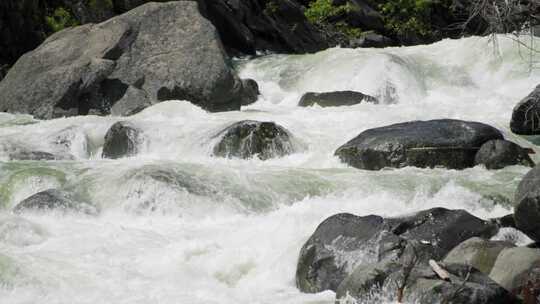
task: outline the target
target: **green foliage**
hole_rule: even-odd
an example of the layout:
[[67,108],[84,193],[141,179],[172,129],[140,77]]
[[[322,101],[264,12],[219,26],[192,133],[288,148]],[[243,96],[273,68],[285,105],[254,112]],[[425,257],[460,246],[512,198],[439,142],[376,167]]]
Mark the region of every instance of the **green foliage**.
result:
[[332,4],[332,0],[317,0],[310,3],[309,8],[305,11],[305,15],[310,22],[315,24],[318,23],[323,23],[327,21],[331,17],[336,16],[342,13],[347,12],[351,9],[349,4],[339,6],[335,6]]
[[79,24],[77,20],[71,15],[71,13],[62,7],[57,7],[52,16],[46,16],[45,21],[47,25],[52,32],[57,32],[64,29],[68,27],[75,26]]
[[386,27],[400,35],[415,34],[422,36],[428,36],[432,34],[432,30],[430,24],[430,15],[434,5],[439,4],[439,1],[427,0],[392,0],[380,5],[379,7],[384,19]]
[[360,38],[361,37],[363,33],[361,29],[359,28],[352,27],[344,22],[339,22],[335,24],[336,29],[350,39]]
[[89,8],[96,10],[103,9],[112,9],[114,5],[113,4],[112,0],[87,0],[87,4]]
[[268,1],[266,5],[264,10],[266,14],[270,15],[275,13],[277,12],[279,8],[279,4],[274,1]]

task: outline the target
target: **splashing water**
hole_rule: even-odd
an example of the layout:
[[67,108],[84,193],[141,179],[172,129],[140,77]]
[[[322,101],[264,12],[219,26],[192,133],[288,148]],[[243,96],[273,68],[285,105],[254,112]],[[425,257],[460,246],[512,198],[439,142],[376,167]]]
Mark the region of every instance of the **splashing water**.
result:
[[[446,40],[427,46],[379,49],[330,49],[313,55],[273,55],[235,62],[242,77],[258,80],[262,95],[256,103],[236,112],[210,114],[184,101],[163,102],[129,118],[88,116],[42,121],[23,115],[0,114],[0,198],[0,297],[2,303],[285,303],[320,304],[334,302],[334,293],[302,294],[296,289],[294,276],[300,248],[321,221],[338,212],[392,216],[438,206],[464,209],[483,218],[502,216],[511,211],[510,205],[492,197],[512,198],[516,187],[527,168],[516,166],[496,171],[477,167],[461,171],[411,168],[373,172],[349,168],[332,155],[335,149],[365,129],[416,119],[454,118],[484,122],[501,129],[508,138],[527,146],[527,141],[510,134],[508,124],[513,106],[540,82],[540,71],[530,72],[514,41],[500,37],[500,57],[495,57],[485,38],[474,37],[460,40]],[[243,160],[212,157],[213,136],[232,123],[246,119],[275,122],[287,128],[303,148],[290,156],[262,161],[257,158]],[[21,200],[48,187],[64,189],[99,207],[101,214],[96,217],[77,214],[37,214],[13,215],[10,210]],[[140,154],[132,158],[109,160],[100,158],[104,135],[111,124],[128,119],[144,131],[146,141]],[[378,97],[383,103],[330,108],[296,106],[301,95],[308,91],[323,92],[333,90],[355,90]],[[71,153],[76,159],[65,161],[8,161],[9,147],[20,146],[37,151]]]

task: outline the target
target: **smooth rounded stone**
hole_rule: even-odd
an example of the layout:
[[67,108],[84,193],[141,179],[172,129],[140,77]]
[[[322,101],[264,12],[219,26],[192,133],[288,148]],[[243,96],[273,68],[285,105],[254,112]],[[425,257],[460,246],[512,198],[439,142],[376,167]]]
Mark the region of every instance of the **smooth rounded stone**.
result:
[[103,148],[102,157],[114,159],[136,155],[144,141],[144,138],[140,129],[129,122],[125,121],[114,123],[105,135],[105,140]]
[[307,107],[311,106],[316,105],[323,107],[349,106],[361,103],[361,102],[378,103],[378,100],[374,97],[359,92],[351,91],[338,91],[334,92],[329,92],[319,93],[309,92],[304,94],[301,98],[298,105],[302,107]]
[[489,276],[495,281],[509,291],[517,293],[518,295],[527,282],[527,279],[530,275],[530,271],[540,267],[540,249],[523,247],[512,248],[504,249],[499,255]]
[[409,166],[424,168],[442,167],[450,169],[462,169],[474,166],[475,156],[477,152],[485,142],[495,139],[503,139],[501,132],[491,126],[477,122],[446,119],[441,120],[415,121],[402,123],[366,130],[336,150],[335,155],[339,157],[342,161],[355,168],[371,170],[379,170],[386,167],[399,168]]
[[514,212],[514,216],[516,228],[520,230],[535,241],[540,241],[540,183],[538,182],[540,179],[540,166],[536,166],[525,175],[518,186],[515,194],[514,205],[515,205]]
[[[22,56],[13,66],[0,84],[0,111],[30,114],[37,118],[48,119],[64,116],[95,114],[109,114],[116,103],[122,100],[122,106],[115,107],[115,112],[123,115],[132,113],[148,105],[167,100],[187,100],[210,112],[238,110],[246,90],[229,61],[215,28],[209,20],[201,15],[197,1],[175,1],[164,3],[147,3],[125,13],[98,24],[86,24],[70,28],[54,33],[38,47]],[[133,106],[128,105],[129,98],[133,98]]]
[[540,120],[537,118],[540,117],[540,85],[538,85],[529,95],[524,98],[514,107],[510,123],[510,128],[512,132],[517,134],[524,135],[535,135],[540,134]]
[[284,156],[293,153],[295,150],[292,140],[292,135],[283,127],[273,122],[265,122],[246,120],[232,124],[217,134],[214,138],[220,138],[218,143],[214,146],[213,151],[214,156],[230,158],[240,158],[247,159],[255,156],[262,160]]
[[28,211],[51,211],[53,210],[65,212],[78,212],[91,215],[95,215],[99,213],[98,209],[94,206],[90,204],[76,200],[70,193],[55,189],[50,189],[35,194],[25,199],[15,206],[13,210],[16,213],[20,213]]
[[463,210],[450,210],[442,208],[436,208],[418,212],[412,215],[396,218],[384,218],[374,215],[361,217],[350,214],[338,214],[330,217],[321,223],[301,249],[296,274],[296,284],[301,291],[313,293],[330,289],[336,291],[340,283],[357,267],[390,260],[397,260],[410,250],[411,244],[415,243],[415,251],[424,263],[430,258],[441,259],[455,246],[468,239],[475,236],[487,238],[491,237],[497,233],[498,226],[488,221],[484,221]]
[[447,263],[451,263],[469,265],[486,274],[490,273],[497,258],[501,251],[507,248],[515,247],[515,245],[506,241],[494,241],[483,239],[478,237],[474,237],[465,241],[454,248],[448,253],[444,260]]
[[484,165],[488,169],[501,169],[507,166],[520,165],[534,167],[535,164],[529,156],[527,150],[512,142],[504,140],[490,140],[483,144],[475,157],[475,165]]
[[[418,267],[411,272],[404,290],[404,300],[408,303],[441,303],[464,304],[517,304],[522,302],[491,279],[485,274],[470,266],[461,264],[439,263],[440,266],[450,274],[450,281],[441,280],[430,267],[425,265]],[[388,286],[395,286],[397,281],[399,285],[403,280],[403,270],[390,275],[385,284]]]
[[260,93],[259,87],[256,81],[252,79],[243,79],[242,82],[245,92],[241,101],[241,105],[243,106],[251,104],[256,102]]

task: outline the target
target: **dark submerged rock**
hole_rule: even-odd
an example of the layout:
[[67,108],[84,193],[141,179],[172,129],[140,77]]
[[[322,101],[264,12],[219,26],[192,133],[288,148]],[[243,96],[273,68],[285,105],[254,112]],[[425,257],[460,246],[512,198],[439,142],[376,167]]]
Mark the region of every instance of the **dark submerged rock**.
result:
[[263,122],[246,120],[235,123],[226,128],[215,136],[220,139],[213,149],[213,153],[215,156],[231,158],[242,158],[246,159],[255,156],[262,160],[284,156],[293,153],[295,149],[292,140],[292,135],[283,127],[273,122]]
[[21,57],[0,84],[0,111],[27,113],[43,119],[65,116],[93,114],[109,114],[113,106],[127,94],[138,98],[134,107],[122,106],[118,113],[125,114],[148,104],[174,99],[187,100],[209,111],[239,110],[245,87],[230,66],[215,29],[209,21],[200,14],[197,3],[190,0],[165,3],[149,3],[99,24],[88,24],[60,31],[51,36],[36,49]]
[[479,219],[463,210],[450,210],[442,208],[429,209],[410,216],[387,219],[373,215],[361,217],[350,214],[338,214],[331,217],[322,222],[301,249],[296,275],[296,283],[301,291],[314,293],[329,289],[335,291],[343,280],[357,267],[387,261],[395,261],[410,252],[413,245],[415,251],[421,258],[421,263],[426,263],[428,259],[441,259],[455,246],[468,239],[475,236],[488,238],[496,234],[498,229],[495,224]]
[[514,216],[516,228],[520,230],[535,241],[540,241],[540,166],[536,166],[525,175],[518,186],[515,196],[514,203],[515,206],[514,211]]
[[144,140],[141,130],[129,122],[123,121],[114,124],[107,132],[105,136],[105,142],[103,148],[102,157],[115,159],[117,158],[133,156],[138,152]]
[[517,134],[524,135],[535,135],[540,134],[540,120],[537,118],[540,117],[540,84],[527,96],[523,99],[514,107],[510,123],[510,127],[511,131]]
[[475,156],[477,152],[485,142],[495,139],[503,139],[502,135],[497,129],[481,123],[447,119],[442,120],[416,121],[402,123],[366,130],[336,150],[335,154],[344,162],[359,169],[378,170],[387,167],[401,168],[407,166],[412,166],[424,168],[443,167],[450,169],[462,169],[474,166]]
[[245,90],[245,93],[241,101],[241,105],[248,105],[253,103],[257,101],[257,99],[260,94],[259,87],[256,81],[252,79],[246,79],[241,81]]
[[69,193],[55,189],[50,189],[35,194],[25,199],[15,206],[13,210],[16,213],[21,213],[27,211],[48,211],[55,210],[65,212],[79,212],[94,215],[100,212],[96,208],[90,204],[78,201]]
[[378,103],[378,100],[374,97],[359,92],[351,91],[338,91],[334,92],[330,92],[320,93],[309,92],[304,94],[301,98],[298,105],[304,107],[312,106],[316,104],[319,106],[325,107],[348,106],[358,104],[362,102]]
[[504,140],[490,140],[483,144],[475,157],[475,165],[485,165],[487,169],[501,169],[507,166],[518,165],[522,165],[532,167],[534,167],[534,163],[529,156],[527,150],[512,142]]
[[44,160],[42,161],[51,160],[60,160],[65,159],[62,157],[48,152],[38,151],[22,151],[20,150],[9,154],[9,159],[12,160],[24,160],[37,161]]

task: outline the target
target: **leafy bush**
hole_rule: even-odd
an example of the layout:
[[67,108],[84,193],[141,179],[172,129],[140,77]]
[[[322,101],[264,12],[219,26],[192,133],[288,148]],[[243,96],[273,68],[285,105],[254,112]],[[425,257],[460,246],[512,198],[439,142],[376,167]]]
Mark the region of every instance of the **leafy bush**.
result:
[[71,15],[71,13],[62,7],[57,7],[52,16],[46,16],[45,21],[47,25],[52,32],[57,32],[64,29],[68,27],[75,26],[79,24],[77,20]]
[[323,23],[327,21],[331,17],[336,16],[342,13],[349,12],[350,8],[349,4],[339,6],[335,6],[332,4],[332,0],[317,0],[310,3],[309,8],[305,11],[305,15],[311,23]]
[[388,1],[378,6],[384,18],[386,28],[400,35],[415,34],[421,36],[429,36],[433,34],[430,17],[434,7],[437,5],[442,5],[449,10],[450,5],[446,3],[447,0],[438,1],[436,0],[395,0],[391,1]]

